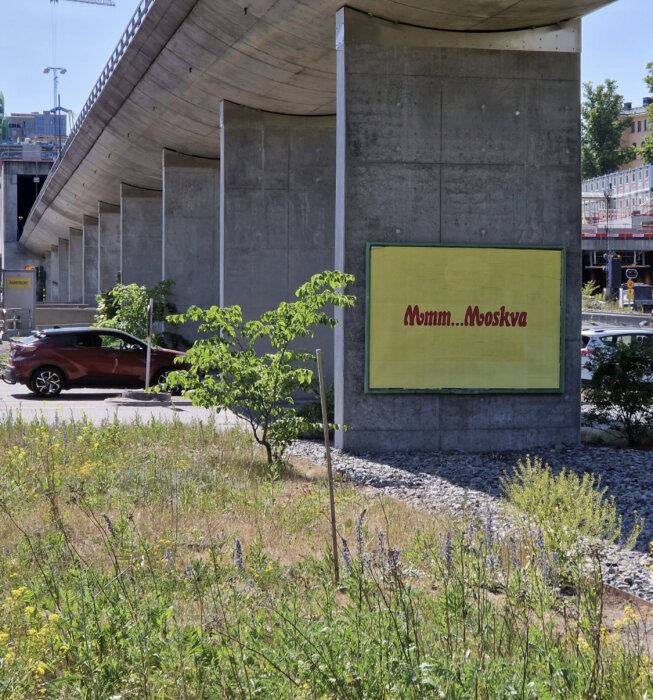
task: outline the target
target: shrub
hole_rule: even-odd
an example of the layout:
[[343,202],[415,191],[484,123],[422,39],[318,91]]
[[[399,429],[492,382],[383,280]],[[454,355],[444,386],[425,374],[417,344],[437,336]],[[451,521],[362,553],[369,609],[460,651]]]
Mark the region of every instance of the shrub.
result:
[[597,348],[588,359],[587,367],[593,374],[589,387],[586,392],[586,399],[594,406],[585,414],[589,423],[606,427],[618,434],[623,434],[630,445],[637,445],[653,426],[653,349],[637,342],[626,344],[619,341],[616,347]]
[[[168,299],[170,289],[174,283],[172,280],[163,280],[149,288],[143,285],[118,283],[111,289],[97,294],[98,308],[95,318],[94,326],[121,330],[131,334],[143,340],[147,339],[147,312],[150,298],[154,299],[153,316],[153,322],[161,322],[165,320],[167,315],[176,313],[177,309]],[[153,333],[153,343],[157,344],[161,340]]]
[[[542,532],[546,545],[564,557],[569,552],[598,542],[611,543],[622,539],[622,517],[617,514],[614,496],[606,496],[607,487],[601,487],[601,478],[586,472],[580,478],[575,472],[564,469],[558,474],[553,473],[551,466],[538,457],[532,458],[528,454],[524,460],[518,460],[511,473],[501,478],[501,486],[504,496],[510,504],[529,520],[531,525]],[[633,547],[640,532],[642,523],[635,511],[633,529],[622,544],[629,548]]]

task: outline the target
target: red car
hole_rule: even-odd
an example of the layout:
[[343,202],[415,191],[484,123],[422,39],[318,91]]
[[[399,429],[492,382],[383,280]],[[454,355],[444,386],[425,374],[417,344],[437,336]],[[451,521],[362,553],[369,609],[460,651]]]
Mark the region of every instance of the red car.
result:
[[[113,329],[85,328],[56,328],[37,331],[25,338],[12,340],[8,366],[3,377],[7,382],[26,384],[33,393],[45,397],[54,397],[64,389],[79,387],[106,388],[144,388],[145,382],[147,347],[145,343],[130,334]],[[170,371],[188,368],[175,363],[175,358],[183,356],[183,352],[152,347],[150,361],[150,385],[162,384]]]

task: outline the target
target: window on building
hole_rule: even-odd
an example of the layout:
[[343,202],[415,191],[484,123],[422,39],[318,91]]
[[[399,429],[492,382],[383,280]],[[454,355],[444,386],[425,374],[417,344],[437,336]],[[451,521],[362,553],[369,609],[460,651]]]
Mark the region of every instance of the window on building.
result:
[[638,120],[637,123],[637,131],[640,132],[641,132],[642,123],[641,120]]
[[648,129],[648,124],[646,118],[644,121],[644,131],[647,131]]
[[630,126],[630,132],[633,133],[634,133],[635,129],[635,125],[633,121]]

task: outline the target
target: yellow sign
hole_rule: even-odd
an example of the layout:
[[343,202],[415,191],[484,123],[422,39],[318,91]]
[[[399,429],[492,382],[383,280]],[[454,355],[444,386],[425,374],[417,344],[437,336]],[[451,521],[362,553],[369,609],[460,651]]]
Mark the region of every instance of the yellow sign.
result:
[[629,288],[627,291],[627,299],[630,300],[634,300],[635,297],[634,290]]
[[370,244],[368,248],[368,306],[366,391],[393,391],[518,390],[561,391],[562,358],[561,327],[562,289],[564,255],[561,249],[378,245]]
[[627,289],[629,290],[634,289],[635,285],[635,284],[634,280],[630,279],[628,279],[626,285],[627,283]]
[[8,277],[7,282],[7,287],[11,289],[29,289],[31,285],[30,281],[30,277]]

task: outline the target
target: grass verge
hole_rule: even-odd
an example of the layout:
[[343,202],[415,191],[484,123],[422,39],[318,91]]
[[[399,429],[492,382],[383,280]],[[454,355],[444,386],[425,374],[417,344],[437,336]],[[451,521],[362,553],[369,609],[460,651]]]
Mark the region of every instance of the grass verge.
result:
[[333,587],[327,544],[330,540],[327,488],[320,472],[294,468],[272,473],[242,431],[221,432],[213,424],[147,423],[93,425],[85,420],[49,425],[10,417],[0,427],[0,478],[2,487],[0,531],[0,690],[6,698],[214,698],[218,697],[349,698],[543,698],[638,698],[652,692],[651,665],[642,643],[623,643],[623,636],[636,627],[635,615],[626,611],[617,632],[603,626],[599,552],[594,550],[564,564],[565,587],[573,592],[564,597],[558,559],[537,530],[500,531],[490,510],[483,519],[443,520],[339,482],[335,498],[344,571],[340,588]]

